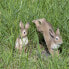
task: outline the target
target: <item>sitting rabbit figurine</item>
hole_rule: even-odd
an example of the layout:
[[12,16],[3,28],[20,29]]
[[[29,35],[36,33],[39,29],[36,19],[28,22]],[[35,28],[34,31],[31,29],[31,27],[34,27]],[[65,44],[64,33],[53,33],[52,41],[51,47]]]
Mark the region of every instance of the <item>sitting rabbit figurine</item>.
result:
[[[45,20],[45,18],[43,18],[41,19],[34,20],[31,22],[35,23],[37,30],[43,34],[44,38],[45,41],[49,52],[50,52],[50,54],[54,55],[54,52],[57,52],[58,56],[59,54],[59,53],[57,49],[59,48],[62,43],[63,43],[62,38],[60,35],[60,32],[58,28],[57,27],[56,34],[54,31],[52,25]],[[55,50],[56,50],[57,51],[55,51]]]
[[23,48],[24,45],[25,47],[28,43],[28,39],[27,35],[29,26],[29,23],[26,24],[24,28],[24,26],[22,22],[21,20],[19,25],[20,27],[20,33],[21,31],[20,37],[19,37],[16,39],[15,48],[19,50],[21,52]]

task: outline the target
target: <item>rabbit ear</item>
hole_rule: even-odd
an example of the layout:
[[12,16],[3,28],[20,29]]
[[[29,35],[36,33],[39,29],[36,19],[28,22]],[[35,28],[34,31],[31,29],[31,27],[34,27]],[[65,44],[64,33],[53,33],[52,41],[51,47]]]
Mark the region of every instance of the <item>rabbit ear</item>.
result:
[[59,27],[58,29],[57,27],[56,34],[60,35]]
[[19,25],[22,30],[24,27],[23,23],[22,22],[21,20]]
[[31,21],[34,23],[37,21],[35,20]]
[[45,22],[46,22],[45,18],[41,18],[43,19],[37,19],[40,23],[41,21],[41,24]]
[[56,37],[55,36],[55,33],[50,29],[49,28],[49,33],[52,38]]
[[32,22],[36,24],[40,23],[39,22],[38,20],[33,20]]
[[36,27],[40,26],[39,25],[39,21],[38,20],[34,20],[31,22],[35,23]]
[[26,30],[27,29],[29,28],[29,24],[28,22],[25,26]]

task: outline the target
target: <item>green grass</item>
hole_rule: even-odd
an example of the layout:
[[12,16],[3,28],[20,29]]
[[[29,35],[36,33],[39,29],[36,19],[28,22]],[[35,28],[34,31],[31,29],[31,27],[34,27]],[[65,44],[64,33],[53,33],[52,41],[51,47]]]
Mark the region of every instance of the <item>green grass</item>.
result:
[[[67,0],[0,0],[0,69],[69,69],[69,1]],[[45,57],[44,61],[41,57],[40,50],[41,52],[39,45],[39,39],[38,35],[39,36],[35,26],[32,22],[32,20],[37,19],[39,18],[46,18],[46,20],[52,24],[54,28],[55,31],[58,26],[59,28],[60,29],[63,40],[64,43],[63,43],[61,47],[62,51],[59,56],[60,57],[56,57],[56,55],[53,59],[51,56],[47,58]],[[19,56],[18,52],[14,50],[16,49],[14,48],[15,44],[15,41],[16,39],[19,35],[19,21],[22,20],[25,25],[27,23],[25,22],[30,22],[29,34],[28,35],[29,40],[31,40],[29,50],[32,50],[31,56],[29,56],[29,51],[26,55],[23,50],[22,55],[23,56]],[[33,48],[36,46],[37,44],[37,48]],[[39,57],[38,58],[38,59],[35,58]]]

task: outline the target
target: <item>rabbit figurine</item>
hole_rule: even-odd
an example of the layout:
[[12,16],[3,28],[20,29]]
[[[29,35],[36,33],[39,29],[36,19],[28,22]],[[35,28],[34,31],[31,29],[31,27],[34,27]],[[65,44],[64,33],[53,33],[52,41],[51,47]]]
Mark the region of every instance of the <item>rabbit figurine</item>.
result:
[[45,18],[40,19],[34,20],[31,22],[35,23],[37,30],[43,34],[44,38],[45,41],[49,52],[50,52],[50,54],[54,55],[54,51],[55,52],[59,55],[58,49],[62,43],[63,43],[62,38],[60,35],[59,27],[58,29],[57,27],[56,34],[54,31],[52,25],[45,20]]
[[28,43],[28,39],[27,35],[29,26],[29,23],[26,24],[24,28],[24,26],[21,20],[19,26],[20,26],[20,30],[21,34],[20,32],[20,37],[19,37],[16,39],[15,48],[19,50],[21,52],[23,48],[23,45],[25,48]]

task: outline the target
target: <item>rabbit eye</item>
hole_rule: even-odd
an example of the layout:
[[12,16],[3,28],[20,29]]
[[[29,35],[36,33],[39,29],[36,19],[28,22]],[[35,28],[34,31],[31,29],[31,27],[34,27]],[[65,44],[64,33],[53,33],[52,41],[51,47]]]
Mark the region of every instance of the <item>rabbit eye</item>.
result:
[[60,38],[56,37],[56,41],[57,40]]
[[25,32],[24,33],[25,35]]

